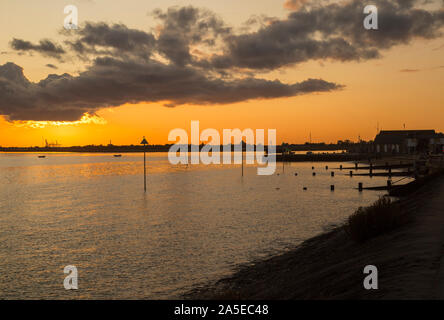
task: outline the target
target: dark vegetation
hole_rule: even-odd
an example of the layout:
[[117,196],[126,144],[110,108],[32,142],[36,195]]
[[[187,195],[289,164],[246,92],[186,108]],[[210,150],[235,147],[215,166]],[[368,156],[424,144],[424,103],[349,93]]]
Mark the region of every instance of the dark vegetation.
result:
[[399,201],[394,201],[387,197],[382,197],[369,207],[360,207],[349,217],[347,222],[344,227],[348,235],[355,241],[361,243],[367,240],[392,230],[404,224],[408,221],[406,214]]

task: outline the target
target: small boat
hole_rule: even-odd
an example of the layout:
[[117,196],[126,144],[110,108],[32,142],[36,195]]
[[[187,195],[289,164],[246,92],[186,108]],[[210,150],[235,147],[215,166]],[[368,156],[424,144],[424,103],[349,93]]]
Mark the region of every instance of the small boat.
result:
[[115,154],[114,157],[122,157],[122,155],[120,154]]
[[46,156],[44,155],[39,155],[38,158],[46,158]]

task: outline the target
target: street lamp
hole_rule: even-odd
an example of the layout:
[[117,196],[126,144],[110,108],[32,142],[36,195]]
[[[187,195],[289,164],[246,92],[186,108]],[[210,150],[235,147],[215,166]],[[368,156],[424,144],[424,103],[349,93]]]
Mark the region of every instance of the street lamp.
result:
[[143,152],[144,150],[144,190],[146,193],[146,146],[148,143],[144,135],[143,139],[140,144],[144,145]]

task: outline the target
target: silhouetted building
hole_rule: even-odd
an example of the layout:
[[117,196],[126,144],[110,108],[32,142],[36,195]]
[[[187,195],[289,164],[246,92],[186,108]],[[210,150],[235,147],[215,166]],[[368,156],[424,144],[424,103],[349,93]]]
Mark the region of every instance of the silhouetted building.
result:
[[444,134],[435,132],[435,130],[395,130],[391,131],[382,131],[375,137],[373,151],[377,153],[394,154],[405,154],[428,153],[428,152],[435,153],[443,153],[444,143]]

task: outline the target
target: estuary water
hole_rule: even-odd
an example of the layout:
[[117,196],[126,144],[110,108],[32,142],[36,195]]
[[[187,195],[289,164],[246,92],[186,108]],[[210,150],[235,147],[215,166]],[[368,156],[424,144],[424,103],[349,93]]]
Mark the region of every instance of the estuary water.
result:
[[[170,165],[165,153],[147,153],[147,194],[143,189],[143,154],[123,154],[119,159],[110,154],[48,153],[44,159],[33,153],[0,153],[0,297],[4,299],[163,299],[176,298],[189,289],[229,275],[238,265],[288,250],[308,238],[320,233],[328,227],[342,222],[360,206],[365,206],[376,200],[383,192],[356,190],[359,181],[366,186],[386,185],[387,177],[349,177],[346,170],[338,171],[339,163],[278,163],[276,173],[270,176],[258,176],[256,166],[246,166],[242,178],[240,165]],[[66,275],[63,271],[66,265],[74,265],[78,271],[78,290],[65,290],[63,284]],[[331,184],[335,184],[335,192],[330,191]],[[315,165],[316,176],[311,175]],[[335,178],[329,174],[335,170]]]

